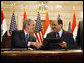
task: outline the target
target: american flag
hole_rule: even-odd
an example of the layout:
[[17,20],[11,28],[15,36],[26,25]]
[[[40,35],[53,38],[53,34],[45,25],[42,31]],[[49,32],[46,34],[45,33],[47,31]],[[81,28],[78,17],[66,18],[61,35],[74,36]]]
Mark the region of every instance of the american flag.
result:
[[42,44],[43,38],[42,27],[40,17],[40,15],[38,11],[38,15],[36,23],[35,31],[35,35],[37,39],[38,42]]
[[15,14],[13,13],[10,26],[9,32],[10,34],[11,35],[14,30],[17,30],[17,27],[15,18]]

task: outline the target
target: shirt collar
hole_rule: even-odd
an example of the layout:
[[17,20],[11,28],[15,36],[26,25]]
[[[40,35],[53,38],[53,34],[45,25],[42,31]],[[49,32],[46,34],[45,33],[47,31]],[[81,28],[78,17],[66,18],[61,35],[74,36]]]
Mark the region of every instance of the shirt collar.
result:
[[63,30],[62,28],[59,32],[58,31],[60,38],[62,36]]
[[24,29],[25,37],[27,33],[29,36],[29,32],[28,34]]

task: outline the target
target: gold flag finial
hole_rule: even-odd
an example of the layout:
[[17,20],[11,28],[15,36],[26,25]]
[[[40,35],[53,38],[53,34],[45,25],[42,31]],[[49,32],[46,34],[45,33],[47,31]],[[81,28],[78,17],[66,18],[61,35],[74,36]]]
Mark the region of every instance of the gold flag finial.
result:
[[46,10],[46,13],[48,13],[48,10]]
[[13,9],[13,13],[15,13],[15,9]]
[[73,6],[73,13],[75,13],[75,6]]
[[75,14],[75,10],[73,10],[73,14]]
[[58,11],[58,14],[60,14],[60,11]]
[[26,12],[25,8],[24,11],[25,12]]
[[38,8],[37,11],[38,12],[40,13],[40,10]]

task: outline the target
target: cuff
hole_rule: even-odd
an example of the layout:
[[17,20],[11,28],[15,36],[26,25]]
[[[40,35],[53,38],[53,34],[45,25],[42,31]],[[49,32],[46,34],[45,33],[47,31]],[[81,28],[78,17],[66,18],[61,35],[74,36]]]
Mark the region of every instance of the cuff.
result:
[[27,46],[30,46],[30,42],[28,42]]

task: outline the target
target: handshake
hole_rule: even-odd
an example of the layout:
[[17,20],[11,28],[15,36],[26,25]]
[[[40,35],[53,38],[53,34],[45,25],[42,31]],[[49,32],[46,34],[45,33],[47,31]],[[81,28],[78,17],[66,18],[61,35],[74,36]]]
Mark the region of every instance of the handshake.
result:
[[30,45],[31,45],[38,49],[41,48],[42,44],[38,42],[31,42]]

